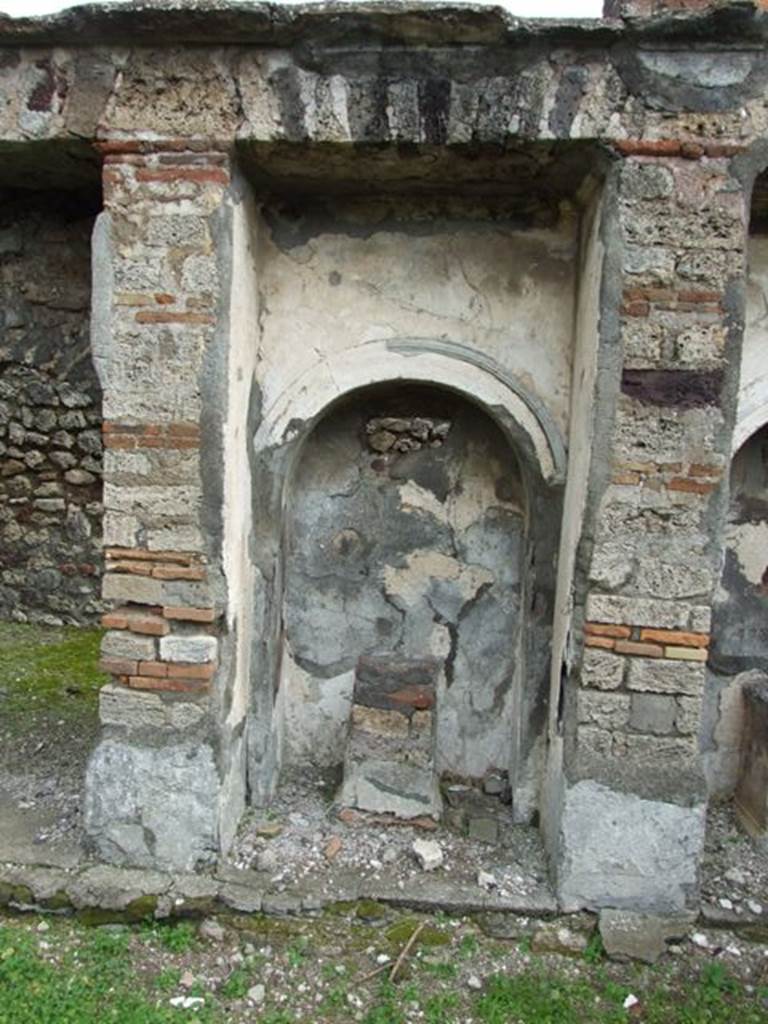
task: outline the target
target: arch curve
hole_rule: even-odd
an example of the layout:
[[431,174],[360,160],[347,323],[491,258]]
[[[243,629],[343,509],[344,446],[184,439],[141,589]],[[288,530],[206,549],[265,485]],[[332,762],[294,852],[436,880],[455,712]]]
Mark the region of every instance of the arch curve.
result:
[[254,440],[255,449],[261,450],[291,443],[316,423],[332,405],[345,396],[368,386],[402,380],[444,387],[481,406],[515,444],[522,458],[534,465],[542,481],[549,485],[564,483],[566,467],[566,450],[560,431],[543,403],[493,360],[455,343],[437,339],[399,338],[365,343],[317,361],[293,381],[267,408]]

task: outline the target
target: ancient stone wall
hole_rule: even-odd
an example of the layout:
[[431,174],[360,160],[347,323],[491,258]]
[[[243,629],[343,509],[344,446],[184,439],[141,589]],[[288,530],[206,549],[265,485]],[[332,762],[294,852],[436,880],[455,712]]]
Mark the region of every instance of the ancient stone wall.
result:
[[58,196],[17,193],[5,196],[0,211],[0,453],[0,617],[54,623],[95,622],[101,607],[101,521],[102,515],[101,392],[91,357],[89,331],[90,283],[90,238],[95,211],[81,200]]
[[[368,385],[407,381],[440,386],[477,403],[513,441],[541,537],[528,547],[523,585],[531,580],[526,665],[537,665],[515,697],[512,745],[524,746],[524,778],[509,777],[515,805],[541,812],[562,906],[678,910],[695,902],[707,796],[698,740],[715,591],[721,571],[730,461],[740,432],[739,369],[743,347],[750,193],[768,158],[768,17],[746,3],[722,4],[700,12],[650,2],[623,20],[536,26],[490,8],[404,10],[401,4],[346,10],[201,7],[126,8],[107,14],[85,10],[40,23],[0,23],[7,50],[0,73],[9,102],[0,110],[1,180],[13,175],[39,185],[40,152],[58,148],[61,181],[92,175],[98,151],[106,203],[95,233],[94,351],[103,387],[107,450],[105,598],[114,603],[103,653],[116,681],[105,694],[104,734],[89,771],[88,830],[103,857],[134,863],[186,866],[226,848],[244,802],[268,799],[284,753],[286,706],[281,674],[292,567],[287,539],[295,467],[316,426],[337,403]],[[560,549],[557,525],[565,486],[568,515]],[[84,25],[101,46],[82,50]]]

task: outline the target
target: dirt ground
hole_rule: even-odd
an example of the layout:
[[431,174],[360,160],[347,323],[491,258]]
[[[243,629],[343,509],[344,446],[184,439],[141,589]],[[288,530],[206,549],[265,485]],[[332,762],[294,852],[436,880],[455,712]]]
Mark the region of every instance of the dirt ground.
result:
[[[680,993],[708,993],[715,1003],[737,999],[740,1019],[768,1020],[768,857],[758,852],[738,828],[728,805],[711,808],[702,874],[703,919],[692,938],[672,948],[657,969],[605,962],[590,916],[573,918],[566,942],[546,938],[553,901],[538,833],[502,823],[498,844],[477,843],[441,827],[434,831],[338,820],[332,804],[332,781],[295,773],[287,775],[269,812],[247,814],[227,864],[267,875],[274,893],[315,892],[325,909],[310,917],[228,916],[219,920],[223,933],[200,937],[197,923],[163,928],[159,925],[119,932],[151,1005],[180,1010],[169,999],[202,998],[215,1020],[282,1020],[351,1020],[380,1024],[398,1020],[461,1021],[551,1019],[524,1016],[530,1011],[478,1009],[479,1001],[495,989],[493,979],[531,976],[531,992],[539,992],[542,977],[553,970],[564,987],[588,985],[599,1020],[628,1019],[623,1000],[650,991],[660,1007],[664,990],[682,1006]],[[95,670],[98,632],[0,626],[0,862],[72,867],[81,862],[81,788],[86,759],[97,735],[96,694],[103,680]],[[340,903],[346,892],[339,879],[363,878],[394,897],[423,889],[427,879],[411,852],[415,838],[435,839],[441,846],[445,864],[428,878],[442,887],[448,912],[429,917],[357,897]],[[36,931],[39,921],[31,916],[0,921],[0,933],[26,935],[43,967],[60,956],[63,971],[80,944],[92,942],[72,918],[46,918],[44,934]],[[451,913],[451,892],[459,904],[491,894],[522,911],[516,915]],[[397,973],[391,990],[382,984],[419,922],[426,926]],[[691,1024],[730,1018],[701,1015],[679,1018]],[[541,951],[554,943],[560,954]]]

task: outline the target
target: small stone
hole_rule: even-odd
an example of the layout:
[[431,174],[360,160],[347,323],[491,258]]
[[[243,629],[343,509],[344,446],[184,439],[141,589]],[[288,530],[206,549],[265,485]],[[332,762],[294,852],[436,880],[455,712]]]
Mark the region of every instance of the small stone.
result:
[[85,470],[78,468],[73,468],[64,473],[64,479],[69,483],[75,486],[82,486],[96,482],[96,477],[91,473]]
[[498,841],[498,823],[495,818],[489,815],[472,815],[469,819],[468,832],[469,838],[481,842],[494,844]]
[[489,771],[485,776],[483,782],[483,790],[488,795],[499,796],[504,792],[507,783],[502,773],[497,771]]
[[47,932],[50,928],[50,924],[46,921],[41,921],[37,926],[37,931],[41,933]]
[[569,928],[552,923],[544,926],[534,933],[531,943],[531,950],[536,953],[555,953],[568,956],[581,956],[588,946],[588,939],[586,935],[580,932],[576,932]]
[[428,871],[434,870],[443,865],[443,853],[440,844],[432,840],[428,840],[416,839],[412,846],[412,850],[423,870]]
[[393,863],[398,857],[398,852],[396,848],[392,847],[387,847],[383,852],[381,856],[382,862],[385,864]]
[[377,954],[376,961],[377,965],[381,966],[391,961],[391,957],[387,954],[383,953]]
[[722,909],[729,910],[733,910],[734,905],[731,899],[725,898],[719,898],[718,903]]
[[337,836],[333,836],[326,845],[323,852],[325,859],[330,862],[335,859],[341,850],[343,845],[341,839]]
[[700,948],[705,949],[709,948],[710,943],[706,935],[700,932],[696,932],[691,935],[691,940],[693,944]]
[[200,937],[209,941],[218,943],[223,941],[225,936],[224,928],[213,918],[207,918],[201,922],[198,930]]
[[195,978],[192,972],[186,969],[181,976],[179,983],[182,988],[187,989],[192,988],[195,983]]
[[489,890],[497,886],[497,882],[493,874],[480,869],[477,876],[477,884],[482,888]]
[[397,439],[396,435],[386,430],[381,430],[369,436],[368,442],[371,449],[376,452],[383,453],[391,450]]
[[266,872],[273,872],[278,868],[279,862],[279,858],[275,850],[268,848],[258,853],[256,859],[256,870]]
[[747,907],[752,914],[759,915],[763,914],[763,907],[761,903],[757,901],[751,899],[747,901]]
[[474,975],[470,975],[467,980],[467,987],[472,990],[479,991],[482,987],[482,981],[478,977]]
[[744,873],[744,872],[737,868],[729,868],[724,874],[725,879],[730,882],[741,886],[747,882],[747,878]]
[[252,985],[248,990],[248,1001],[253,1003],[254,1007],[260,1007],[266,996],[266,988],[262,985]]
[[275,822],[264,822],[256,827],[256,835],[262,838],[272,839],[275,838],[281,834],[283,830],[282,824]]
[[202,997],[180,996],[176,997],[172,997],[169,1001],[170,1005],[177,1008],[186,1009],[195,1009],[203,1006],[205,1001]]

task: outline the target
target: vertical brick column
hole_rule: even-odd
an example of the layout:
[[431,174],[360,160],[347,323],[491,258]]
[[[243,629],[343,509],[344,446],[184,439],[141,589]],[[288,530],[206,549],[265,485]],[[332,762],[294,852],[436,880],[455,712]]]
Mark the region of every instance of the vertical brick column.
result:
[[[622,144],[623,164],[617,176],[617,231],[621,237],[621,306],[619,316],[623,361],[614,418],[605,410],[602,459],[595,460],[598,474],[608,461],[609,475],[594,513],[575,741],[570,768],[573,778],[589,779],[570,790],[564,828],[573,853],[563,875],[568,900],[602,905],[643,904],[669,910],[695,901],[697,860],[703,838],[705,795],[697,742],[710,626],[710,605],[720,566],[720,531],[737,384],[747,221],[746,201],[739,182],[731,173],[729,154],[716,146],[688,146],[665,141]],[[590,819],[593,837],[583,835]]]
[[163,143],[121,142],[103,144],[104,209],[94,235],[93,349],[104,392],[104,529],[106,561],[102,595],[112,608],[104,615],[103,666],[115,679],[102,693],[103,737],[90,762],[86,790],[86,829],[101,858],[116,862],[185,869],[218,854],[223,772],[218,757],[214,683],[221,656],[223,595],[217,523],[221,516],[220,397],[215,383],[225,341],[226,288],[222,288],[220,265],[227,243],[227,198],[230,175],[228,155],[202,144],[180,141]]
[[110,350],[107,356],[104,411],[106,572],[102,595],[115,606],[104,618],[103,666],[121,685],[141,689],[200,693],[208,688],[215,669],[217,646],[214,629],[218,613],[209,575],[206,544],[201,525],[204,497],[200,458],[202,395],[201,378],[216,323],[218,275],[211,217],[221,205],[229,179],[228,158],[221,152],[192,151],[186,142],[158,147],[140,143],[104,144],[104,197],[111,224]]

